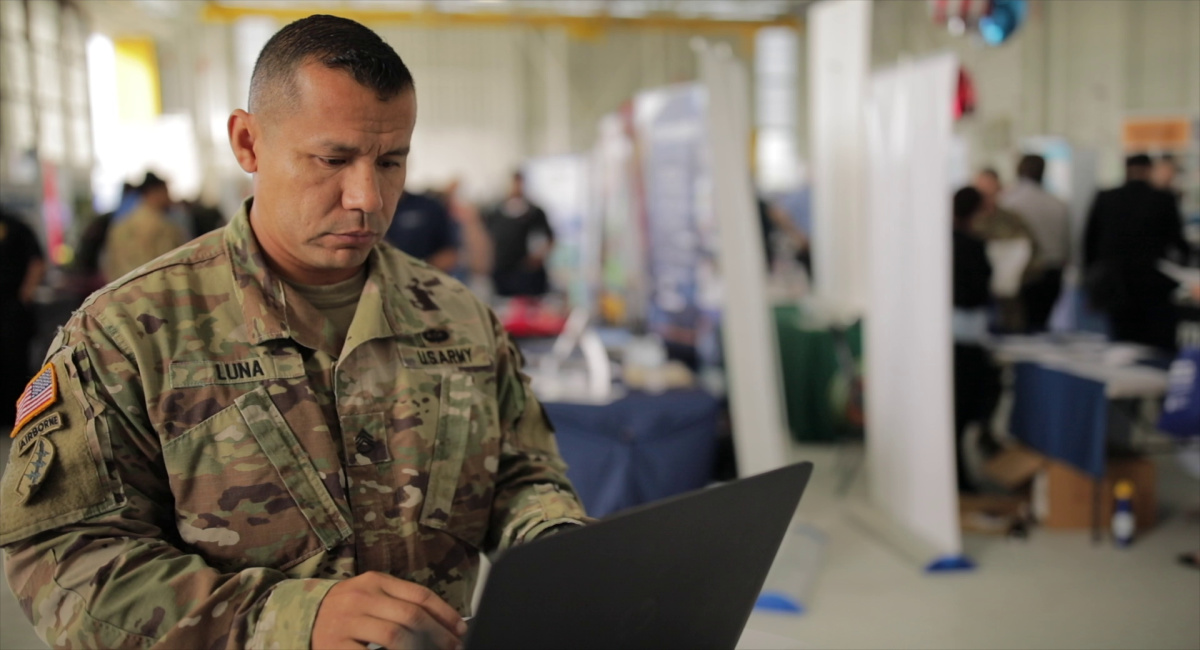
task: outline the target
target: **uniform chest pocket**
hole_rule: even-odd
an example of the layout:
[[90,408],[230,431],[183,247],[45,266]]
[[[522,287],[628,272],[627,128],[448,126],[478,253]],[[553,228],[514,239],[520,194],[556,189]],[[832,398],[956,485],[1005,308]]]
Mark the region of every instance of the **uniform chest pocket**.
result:
[[495,401],[482,386],[483,373],[466,371],[444,371],[441,375],[441,393],[427,487],[420,522],[427,527],[442,530],[478,548],[482,548],[487,533],[494,491],[500,443]]
[[332,548],[351,535],[351,528],[340,513],[312,463],[262,385],[236,399],[233,404],[164,445],[162,453],[175,499],[177,525],[182,539],[214,566],[226,570],[239,570],[250,567],[287,568],[319,552]]

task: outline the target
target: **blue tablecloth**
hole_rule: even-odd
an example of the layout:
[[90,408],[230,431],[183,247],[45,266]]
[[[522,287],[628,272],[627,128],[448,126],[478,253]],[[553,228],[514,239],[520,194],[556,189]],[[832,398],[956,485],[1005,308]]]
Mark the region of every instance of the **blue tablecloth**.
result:
[[1097,478],[1103,477],[1105,470],[1105,450],[1109,424],[1109,406],[1104,383],[1034,363],[1017,363],[1015,369],[1014,402],[1010,425],[1013,435],[1026,444],[1048,456],[1068,463]]
[[604,406],[547,402],[544,407],[555,427],[560,451],[569,468],[568,473],[590,516],[601,517],[623,509],[703,487],[711,480],[717,445],[717,420],[720,402],[702,390],[676,390],[658,395],[635,392]]

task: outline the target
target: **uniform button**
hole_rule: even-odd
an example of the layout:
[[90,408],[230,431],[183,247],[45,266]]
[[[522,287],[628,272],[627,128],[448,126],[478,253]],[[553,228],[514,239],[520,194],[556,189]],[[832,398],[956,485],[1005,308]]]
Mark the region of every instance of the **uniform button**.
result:
[[357,435],[355,442],[355,446],[358,453],[364,455],[369,455],[375,446],[375,443],[371,436],[364,430]]

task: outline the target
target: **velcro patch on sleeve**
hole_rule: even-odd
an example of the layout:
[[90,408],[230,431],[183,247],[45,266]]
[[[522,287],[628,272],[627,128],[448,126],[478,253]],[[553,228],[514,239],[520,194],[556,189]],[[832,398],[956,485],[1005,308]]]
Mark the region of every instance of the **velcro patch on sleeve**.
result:
[[22,427],[35,417],[45,411],[57,401],[58,391],[57,376],[55,368],[52,363],[47,363],[33,378],[27,385],[17,402],[17,409],[15,425],[10,437],[15,437]]
[[109,480],[100,456],[102,445],[97,437],[98,427],[106,427],[111,411],[88,401],[70,352],[65,350],[51,358],[51,364],[62,391],[52,412],[26,426],[19,434],[0,483],[0,546],[11,544],[36,534],[80,521],[115,509],[123,499]]
[[61,429],[64,425],[64,416],[58,412],[53,412],[31,423],[19,434],[14,445],[15,451],[11,452],[19,456],[24,455],[37,441],[43,435]]

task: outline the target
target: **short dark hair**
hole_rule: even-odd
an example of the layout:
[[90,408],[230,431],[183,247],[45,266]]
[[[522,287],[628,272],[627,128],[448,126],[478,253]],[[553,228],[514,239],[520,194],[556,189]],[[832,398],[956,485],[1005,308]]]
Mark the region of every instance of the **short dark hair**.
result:
[[1153,166],[1152,159],[1147,154],[1142,153],[1128,156],[1125,161],[1126,168],[1133,168],[1138,167],[1145,168],[1149,168]]
[[255,64],[250,85],[248,108],[253,113],[276,99],[294,99],[296,91],[294,77],[297,67],[315,60],[328,68],[347,72],[361,85],[374,91],[381,101],[387,101],[404,91],[414,88],[414,80],[409,70],[397,53],[372,30],[352,20],[328,15],[314,15],[290,23],[271,37],[263,48]]
[[953,198],[953,214],[955,221],[960,221],[971,217],[977,213],[981,208],[983,204],[983,197],[981,193],[973,187],[968,186],[960,189],[956,192]]
[[165,188],[167,185],[166,181],[153,172],[152,171],[146,173],[142,183],[138,186],[137,190],[140,194],[158,188]]
[[1019,178],[1030,180],[1040,184],[1043,180],[1045,169],[1045,160],[1042,156],[1033,154],[1027,154],[1022,157],[1018,163],[1017,174]]

